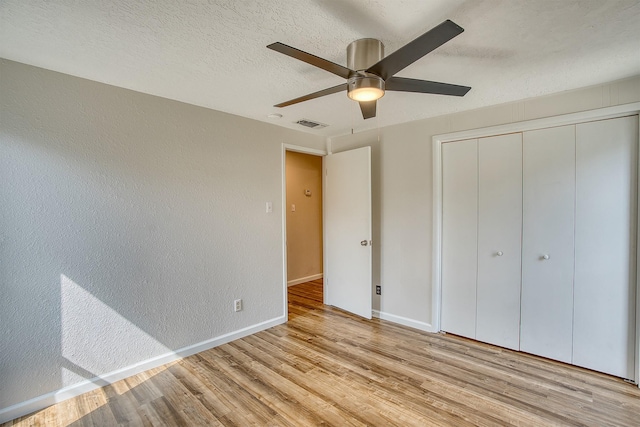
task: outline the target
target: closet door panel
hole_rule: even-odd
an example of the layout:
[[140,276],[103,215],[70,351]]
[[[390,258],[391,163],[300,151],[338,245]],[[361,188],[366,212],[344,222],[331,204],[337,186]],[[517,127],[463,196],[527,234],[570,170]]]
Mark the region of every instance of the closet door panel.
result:
[[634,116],[577,125],[576,166],[576,235],[573,360],[574,364],[630,379],[634,378],[635,306],[636,213],[638,117]]
[[525,132],[523,136],[523,239],[521,321],[520,350],[569,363],[572,359],[573,285],[574,260],[575,156],[575,125]]
[[476,339],[493,344],[517,350],[519,346],[521,267],[522,199],[522,133],[479,139],[478,253],[477,306]]
[[476,299],[477,250],[477,206],[478,194],[477,139],[443,144],[442,148],[443,182],[443,229],[442,258],[442,305],[441,328],[445,331],[475,339]]

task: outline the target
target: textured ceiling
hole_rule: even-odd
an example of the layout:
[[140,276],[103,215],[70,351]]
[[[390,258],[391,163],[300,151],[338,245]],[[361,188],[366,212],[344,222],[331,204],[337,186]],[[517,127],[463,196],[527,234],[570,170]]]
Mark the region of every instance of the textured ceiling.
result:
[[[0,57],[118,86],[326,136],[332,136],[516,100],[591,85],[640,74],[640,0],[278,0],[262,1],[240,0],[50,0],[4,0],[0,2]],[[279,41],[346,66],[346,46],[355,39],[370,37],[381,39],[387,55],[446,19],[452,19],[466,31],[402,71],[399,76],[472,86],[472,90],[463,98],[389,92],[379,101],[377,118],[363,120],[358,106],[342,92],[281,109],[273,108],[274,104],[345,82],[341,78],[268,49],[264,46]],[[325,129],[311,130],[292,123],[303,118],[329,124]],[[284,116],[278,120],[269,119],[266,115],[276,112]]]

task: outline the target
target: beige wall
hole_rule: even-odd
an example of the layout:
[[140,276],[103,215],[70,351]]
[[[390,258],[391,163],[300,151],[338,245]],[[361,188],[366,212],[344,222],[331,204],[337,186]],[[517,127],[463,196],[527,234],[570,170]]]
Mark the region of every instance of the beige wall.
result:
[[[322,206],[322,157],[289,151],[286,154],[286,213],[287,235],[287,278],[289,283],[297,282],[301,279],[312,277],[322,274],[323,257]],[[311,196],[307,197],[304,193],[306,189],[311,190]],[[292,210],[292,204],[296,209],[294,213]]]
[[[400,319],[404,322],[429,329],[432,319],[432,265],[432,137],[436,135],[571,113],[640,101],[640,76],[632,78],[577,90],[407,123],[355,134],[332,138],[329,147],[334,153],[364,146],[372,146],[373,236],[380,243],[374,246],[373,270],[374,284],[382,284],[382,296],[373,300],[373,309],[381,311],[388,319]],[[437,102],[438,97],[432,97],[433,102]]]

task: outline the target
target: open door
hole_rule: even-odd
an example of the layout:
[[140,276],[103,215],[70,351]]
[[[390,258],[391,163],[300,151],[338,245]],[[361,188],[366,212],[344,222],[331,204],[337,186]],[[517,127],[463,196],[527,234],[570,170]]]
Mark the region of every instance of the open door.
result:
[[326,303],[368,319],[372,313],[372,263],[371,240],[371,147],[365,147],[358,149],[325,156],[325,254],[326,266],[325,273]]

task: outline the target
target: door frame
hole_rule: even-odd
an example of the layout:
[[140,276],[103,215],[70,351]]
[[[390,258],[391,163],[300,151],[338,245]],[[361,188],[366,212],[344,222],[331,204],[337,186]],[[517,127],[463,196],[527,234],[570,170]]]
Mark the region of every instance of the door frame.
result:
[[[284,317],[286,323],[288,320],[288,301],[287,252],[287,236],[286,219],[287,211],[286,188],[286,152],[290,151],[322,157],[322,184],[323,198],[322,206],[323,234],[322,238],[323,242],[323,278],[326,273],[324,262],[325,241],[324,230],[324,212],[325,208],[324,203],[325,178],[324,169],[324,157],[328,154],[326,150],[322,150],[316,149],[284,143],[282,143],[281,154],[282,200],[282,204],[281,208],[282,214],[282,239],[283,273],[283,295]],[[323,286],[323,295],[326,300],[326,287]]]
[[[442,175],[442,144],[454,141],[479,138],[540,129],[622,117],[631,115],[640,114],[640,102],[633,103],[544,118],[498,125],[484,128],[461,131],[433,136],[432,141],[433,200],[432,278],[432,301],[431,332],[439,332],[441,324],[442,266]],[[637,256],[636,273],[636,332],[635,355],[635,382],[640,388],[640,271],[640,249]],[[640,197],[638,197],[636,246],[640,248]],[[640,194],[640,171],[638,177],[638,191]],[[640,170],[640,150],[638,150],[638,166]]]

